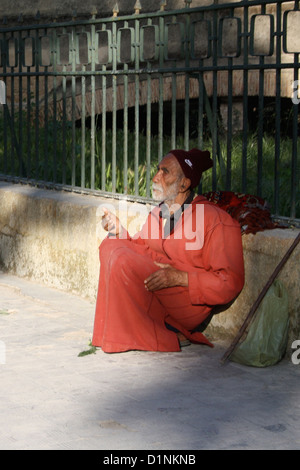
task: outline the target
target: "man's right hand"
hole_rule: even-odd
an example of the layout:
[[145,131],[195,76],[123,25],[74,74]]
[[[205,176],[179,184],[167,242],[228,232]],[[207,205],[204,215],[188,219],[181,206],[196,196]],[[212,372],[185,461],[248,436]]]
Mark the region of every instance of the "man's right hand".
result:
[[110,212],[105,208],[103,208],[103,212],[104,214],[102,217],[102,227],[112,235],[119,236],[123,228],[117,216]]

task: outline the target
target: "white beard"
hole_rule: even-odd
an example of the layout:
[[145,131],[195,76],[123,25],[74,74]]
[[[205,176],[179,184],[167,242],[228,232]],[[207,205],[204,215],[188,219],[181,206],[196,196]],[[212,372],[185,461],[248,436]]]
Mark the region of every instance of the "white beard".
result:
[[152,183],[152,196],[154,200],[159,202],[166,201],[174,201],[178,193],[178,184],[180,184],[176,181],[165,191],[164,191],[161,185],[156,183]]
[[164,192],[161,186],[161,185],[154,183],[152,185],[152,197],[155,201],[162,202],[164,199]]

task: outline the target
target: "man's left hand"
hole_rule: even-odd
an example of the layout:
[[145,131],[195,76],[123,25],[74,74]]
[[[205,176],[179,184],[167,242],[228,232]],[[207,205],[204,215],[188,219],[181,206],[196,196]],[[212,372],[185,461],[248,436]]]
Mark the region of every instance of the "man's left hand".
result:
[[161,268],[153,273],[144,281],[145,287],[148,291],[153,291],[169,287],[182,286],[188,287],[188,273],[177,269],[168,264],[166,264],[155,262],[155,264]]

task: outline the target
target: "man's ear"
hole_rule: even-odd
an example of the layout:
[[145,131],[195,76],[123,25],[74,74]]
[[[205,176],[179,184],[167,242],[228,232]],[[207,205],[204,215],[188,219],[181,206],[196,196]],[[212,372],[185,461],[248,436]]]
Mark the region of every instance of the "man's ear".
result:
[[185,177],[183,177],[180,185],[180,192],[184,192],[189,189],[191,184],[191,180],[189,178]]

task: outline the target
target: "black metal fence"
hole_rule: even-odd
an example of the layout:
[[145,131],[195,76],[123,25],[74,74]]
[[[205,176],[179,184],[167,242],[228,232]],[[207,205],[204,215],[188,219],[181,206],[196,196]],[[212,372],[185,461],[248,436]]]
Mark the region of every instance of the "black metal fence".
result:
[[0,90],[0,121],[0,178],[119,197],[125,194],[133,199],[148,200],[151,195],[151,177],[160,158],[171,148],[196,146],[210,150],[215,163],[214,168],[204,177],[201,190],[232,190],[261,196],[269,201],[273,215],[300,222],[299,153],[299,92],[300,14],[298,1],[243,1],[192,8],[192,1],[183,2],[184,9],[167,11],[167,2],[162,2],[160,11],[144,14],[140,2],[136,2],[134,15],[120,16],[116,6],[110,18],[98,18],[95,10],[91,18],[44,24],[3,24],[0,29],[0,82],[3,86]]

